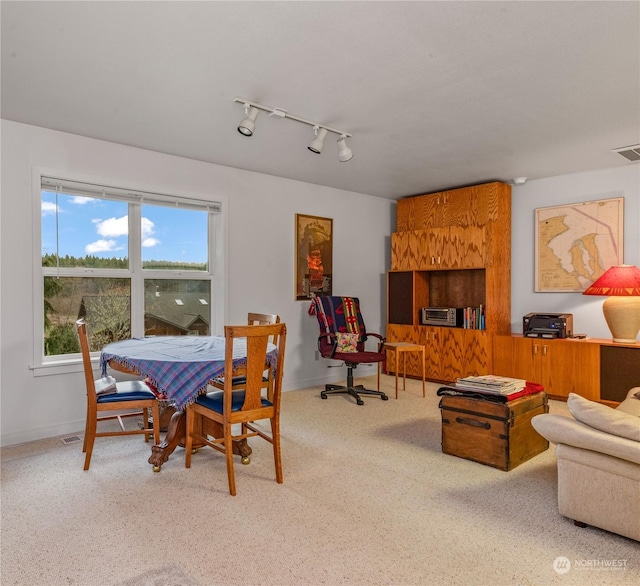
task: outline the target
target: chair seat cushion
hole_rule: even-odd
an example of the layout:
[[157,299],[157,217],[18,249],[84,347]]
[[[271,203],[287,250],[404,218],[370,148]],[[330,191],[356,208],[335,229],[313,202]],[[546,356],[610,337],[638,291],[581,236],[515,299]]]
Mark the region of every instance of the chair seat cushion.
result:
[[[232,386],[246,385],[246,376],[242,375],[240,376],[236,376],[232,377]],[[213,379],[214,383],[221,386],[224,385],[224,377],[220,377]],[[269,382],[269,379],[267,377],[263,377],[263,382]]]
[[337,352],[332,356],[326,356],[337,360],[341,360],[348,363],[352,363],[356,364],[361,363],[369,363],[382,362],[386,361],[386,355],[381,353],[373,352],[366,352],[344,353]]
[[[219,413],[223,413],[223,401],[224,391],[215,391],[198,397],[195,402],[200,405]],[[245,396],[245,391],[236,391],[232,393],[231,410],[234,411],[239,411],[243,407]],[[271,402],[262,397],[261,402],[263,407],[273,406]]]
[[116,383],[117,391],[118,392],[97,397],[97,403],[105,403],[151,399],[156,399],[155,395],[144,382],[140,381],[126,381]]

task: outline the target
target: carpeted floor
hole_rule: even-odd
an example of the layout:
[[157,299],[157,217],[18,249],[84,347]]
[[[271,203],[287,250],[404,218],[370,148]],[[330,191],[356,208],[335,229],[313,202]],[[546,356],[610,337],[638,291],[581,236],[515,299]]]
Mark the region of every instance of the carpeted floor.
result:
[[[76,586],[342,585],[531,585],[640,584],[640,543],[593,528],[580,529],[556,512],[556,464],[553,447],[509,473],[441,453],[441,424],[435,385],[429,385],[427,398],[422,398],[420,382],[407,380],[408,389],[397,401],[366,398],[362,407],[343,395],[320,400],[318,388],[288,392],[283,395],[282,422],[284,485],[275,483],[271,446],[254,438],[251,443],[254,452],[250,466],[236,465],[237,497],[229,496],[223,456],[207,448],[194,455],[191,470],[184,469],[184,452],[179,447],[157,475],[147,463],[150,447],[137,437],[97,439],[90,471],[84,472],[81,443],[65,445],[57,438],[2,449],[2,524],[1,581],[3,586]],[[573,563],[569,572],[561,575],[553,570],[554,560],[563,555]],[[566,403],[551,401],[551,412],[566,414]],[[615,571],[603,563],[609,560],[625,560]],[[393,379],[384,377],[384,388],[393,396]],[[375,376],[363,380],[374,385]]]

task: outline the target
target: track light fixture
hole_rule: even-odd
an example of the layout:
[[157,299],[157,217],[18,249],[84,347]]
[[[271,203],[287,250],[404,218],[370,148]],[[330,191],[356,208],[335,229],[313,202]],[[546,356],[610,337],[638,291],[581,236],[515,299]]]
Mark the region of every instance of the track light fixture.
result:
[[347,136],[343,133],[337,141],[338,145],[338,157],[340,162],[346,162],[352,159],[353,155],[352,151],[346,143]]
[[318,126],[314,126],[314,130],[316,137],[309,145],[308,148],[312,153],[321,154],[324,143],[324,139],[326,138],[328,132],[325,128],[321,128]]
[[242,135],[250,137],[253,133],[255,129],[255,121],[259,113],[259,110],[248,103],[245,103],[245,119],[242,120],[238,126],[238,130]]
[[251,137],[255,129],[255,121],[260,111],[268,112],[270,117],[283,118],[287,118],[313,127],[315,137],[313,141],[308,145],[308,149],[315,154],[321,154],[324,145],[324,141],[329,132],[339,135],[338,141],[338,158],[340,162],[345,162],[351,160],[353,153],[346,143],[346,138],[353,136],[348,133],[304,119],[292,115],[282,108],[272,108],[240,98],[235,98],[234,101],[243,104],[245,111],[245,117],[238,126],[238,131],[244,136]]

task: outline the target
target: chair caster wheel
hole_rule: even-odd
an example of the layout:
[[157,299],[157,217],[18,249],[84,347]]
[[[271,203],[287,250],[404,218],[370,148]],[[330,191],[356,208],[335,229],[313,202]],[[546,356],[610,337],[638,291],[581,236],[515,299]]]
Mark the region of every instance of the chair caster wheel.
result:
[[161,468],[162,467],[158,465],[154,465],[152,469],[154,473],[156,473],[160,472]]
[[248,456],[243,456],[241,459],[241,463],[244,465],[249,465],[251,461],[251,458]]
[[327,395],[323,393],[321,393],[321,398],[323,399],[327,399]]
[[192,455],[197,453],[199,450],[199,448],[193,448],[191,451],[191,453]]
[[357,404],[360,405],[364,405],[364,401],[362,400],[357,400]]
[[387,399],[388,401],[388,396],[384,395],[383,396],[382,394],[381,399],[386,401]]

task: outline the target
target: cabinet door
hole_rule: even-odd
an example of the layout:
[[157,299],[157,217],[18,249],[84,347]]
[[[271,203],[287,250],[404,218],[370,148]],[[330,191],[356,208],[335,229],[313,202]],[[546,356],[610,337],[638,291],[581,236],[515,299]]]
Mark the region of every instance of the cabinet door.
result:
[[426,343],[427,377],[431,379],[447,382],[453,382],[458,378],[471,375],[490,374],[491,352],[488,335],[485,331],[471,330],[443,327],[441,328],[426,328]]
[[443,238],[438,257],[438,268],[481,268],[487,266],[486,252],[487,248],[486,244],[485,229],[477,227],[451,227]]
[[475,376],[493,373],[492,368],[493,363],[491,342],[489,334],[485,331],[467,329],[463,331],[463,348],[465,348],[463,374],[460,376]]
[[545,391],[549,383],[543,379],[542,364],[540,358],[543,352],[542,345],[539,341],[528,338],[520,338],[514,337],[512,340],[513,347],[512,352],[512,358],[515,374],[512,376],[545,385]]
[[599,400],[599,389],[600,353],[598,344],[585,343],[571,340],[555,340],[541,344],[541,360],[545,389],[549,395],[563,398],[567,398],[569,393],[573,392],[591,400]]

